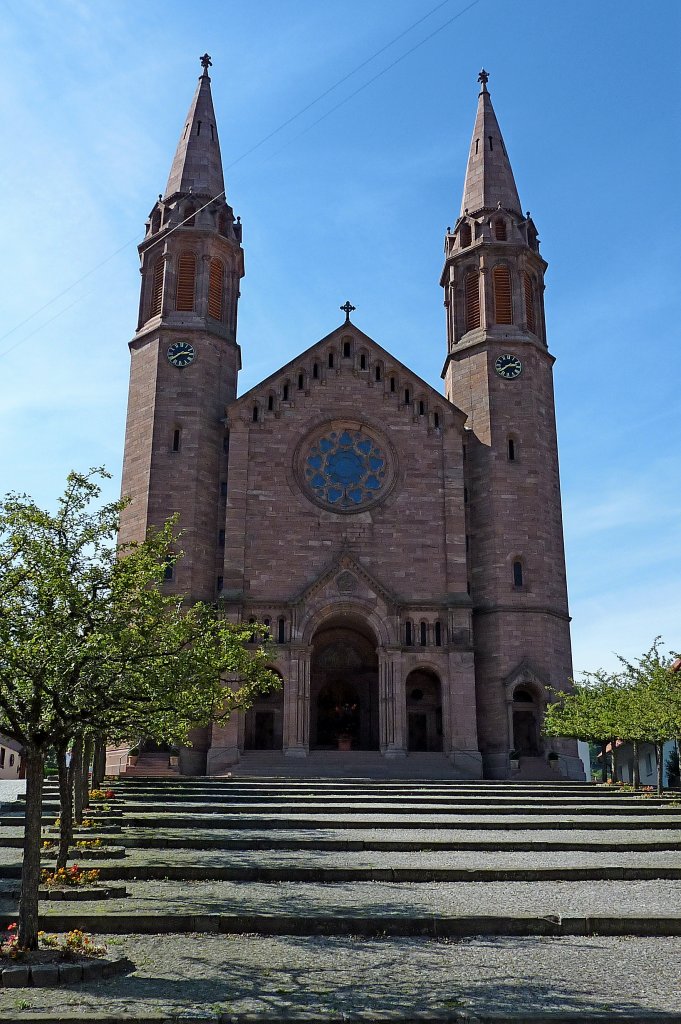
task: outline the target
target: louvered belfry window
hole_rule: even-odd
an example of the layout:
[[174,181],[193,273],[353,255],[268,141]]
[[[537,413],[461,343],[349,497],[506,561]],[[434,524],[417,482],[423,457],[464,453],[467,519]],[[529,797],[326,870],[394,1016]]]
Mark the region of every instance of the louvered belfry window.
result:
[[215,258],[210,260],[209,275],[208,314],[211,318],[220,321],[223,319],[223,306],[224,266],[221,260]]
[[506,224],[505,220],[500,218],[494,221],[494,228],[495,236],[496,240],[505,241],[507,240],[507,231]]
[[163,287],[164,273],[164,260],[161,256],[156,262],[153,269],[151,298],[149,315],[152,317],[160,315],[162,308]]
[[465,320],[466,332],[480,327],[480,305],[479,282],[479,276],[477,271],[470,271],[466,274],[465,281]]
[[536,327],[536,322],[534,300],[534,292],[532,280],[528,273],[524,271],[523,278],[524,295],[527,327],[530,331],[535,333]]
[[494,292],[495,314],[495,322],[498,324],[509,324],[513,323],[512,301],[511,294],[511,280],[509,268],[503,265],[499,265],[494,268],[493,272]]
[[184,253],[179,256],[178,265],[176,303],[177,311],[194,311],[195,278],[196,276],[196,257],[191,253]]

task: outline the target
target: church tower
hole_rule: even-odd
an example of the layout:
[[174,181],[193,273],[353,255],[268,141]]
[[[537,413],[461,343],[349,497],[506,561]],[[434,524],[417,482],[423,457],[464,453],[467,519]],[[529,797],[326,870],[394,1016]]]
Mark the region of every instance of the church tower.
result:
[[[550,696],[546,687],[566,688],[572,669],[552,374],[554,359],[547,346],[543,301],[545,262],[540,254],[537,231],[529,213],[523,214],[509,159],[487,88],[488,73],[481,71],[478,104],[459,217],[445,237],[445,264],[442,276],[447,322],[448,353],[443,371],[448,399],[467,414],[465,496],[470,595],[472,599],[479,743],[486,777],[507,777],[510,751],[514,749],[524,758],[527,774],[532,774],[534,756],[538,772],[543,745],[540,732],[543,709]],[[568,776],[583,777],[574,742],[555,744]]]
[[208,71],[211,61],[207,53],[201,59],[203,70],[183,127],[164,194],[153,205],[140,248],[141,290],[137,331],[130,344],[131,368],[123,470],[122,493],[133,499],[121,517],[120,542],[144,539],[148,526],[161,524],[172,512],[178,512],[183,556],[166,586],[193,599],[214,600],[223,559],[225,493],[227,485],[226,405],[235,399],[241,357],[236,338],[239,283],[244,274],[241,227],[226,199],[219,142]]

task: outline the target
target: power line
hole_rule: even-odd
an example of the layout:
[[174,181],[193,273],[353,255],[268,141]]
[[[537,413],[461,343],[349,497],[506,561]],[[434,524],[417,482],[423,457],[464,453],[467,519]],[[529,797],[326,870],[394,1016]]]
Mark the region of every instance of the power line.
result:
[[[452,1],[441,0],[435,6],[335,82],[311,101],[281,123],[223,169],[228,171],[250,155],[384,53],[399,41]],[[335,105],[277,150],[270,154],[269,159],[297,140],[388,72],[435,36],[482,1],[473,0],[471,2]],[[128,240],[17,324],[0,336],[0,342],[3,341],[109,263],[122,252],[137,241],[137,235]],[[80,301],[78,298],[12,345],[0,352],[0,358],[10,353]],[[183,226],[185,222],[226,194],[223,190],[163,235],[157,242],[165,241],[174,231]]]

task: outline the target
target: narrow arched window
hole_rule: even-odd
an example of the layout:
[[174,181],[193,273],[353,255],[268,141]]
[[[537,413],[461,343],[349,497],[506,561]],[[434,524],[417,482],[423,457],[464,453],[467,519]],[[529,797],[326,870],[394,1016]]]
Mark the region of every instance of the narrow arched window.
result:
[[465,320],[466,332],[480,327],[480,305],[479,282],[479,276],[477,271],[470,271],[466,274],[465,281]]
[[523,568],[522,563],[519,559],[513,562],[513,585],[519,588],[523,586]]
[[516,457],[516,444],[514,438],[508,438],[507,447],[507,453],[509,461],[515,461]]
[[329,369],[333,369],[334,365],[334,356],[333,352],[329,352],[328,355],[328,365]]
[[405,642],[407,646],[413,646],[413,627],[411,621],[407,621],[405,624]]
[[194,303],[196,268],[196,257],[191,253],[183,253],[179,256],[178,265],[176,300],[176,310],[181,311],[194,311]]
[[289,400],[289,384],[285,383],[283,387],[282,396],[282,400],[285,402]]
[[410,404],[411,398],[410,389],[406,388],[405,387],[404,394],[404,403],[406,407]]
[[419,400],[419,415],[421,416],[425,415],[425,404],[423,400]]
[[396,391],[396,378],[391,376],[390,381],[390,392],[393,393]]
[[259,419],[259,410],[257,405],[254,405],[252,411],[252,422],[257,423]]
[[278,643],[285,643],[285,635],[286,623],[285,619],[282,617],[278,619],[278,624],[277,639]]
[[440,621],[436,621],[435,626],[435,645],[439,647],[442,645],[442,626]]
[[181,428],[175,428],[173,432],[172,447],[172,452],[179,452],[181,447]]
[[164,260],[162,256],[156,262],[153,269],[152,288],[150,307],[150,317],[161,315],[162,309],[163,285],[164,279]]
[[499,218],[494,221],[494,231],[495,239],[501,241],[507,241],[507,231],[506,220]]
[[304,375],[302,372],[298,374],[297,383],[298,390],[303,390],[304,388]]
[[420,646],[427,646],[427,625],[425,621],[421,621],[420,626]]
[[497,265],[493,270],[495,321],[498,324],[512,324],[513,320],[511,290],[511,278],[509,268],[504,265]]
[[268,411],[272,412],[273,410],[274,412],[274,395],[270,394],[268,397]]
[[366,361],[366,355],[361,353],[360,358],[360,370],[366,370],[367,366]]
[[460,247],[463,248],[470,246],[472,240],[471,227],[467,222],[461,225],[459,233],[459,239]]
[[343,358],[350,358],[351,354],[351,341],[343,341]]
[[382,371],[381,366],[378,362],[375,366],[375,378],[376,382],[380,382],[382,378]]
[[160,210],[156,209],[152,215],[150,228],[150,232],[153,234],[159,231],[161,224],[161,215]]
[[433,426],[435,429],[439,429],[440,425],[440,419],[439,414],[440,413],[436,412],[433,415]]
[[313,365],[312,370],[312,375],[313,379],[318,379],[319,377],[319,365],[316,361]]
[[523,276],[523,285],[525,306],[526,320],[528,330],[535,333],[536,327],[536,323],[534,299],[534,292],[532,279],[528,273],[524,271]]
[[221,321],[223,317],[224,266],[221,260],[214,258],[210,260],[209,273],[208,315],[215,320]]
[[264,627],[269,630],[271,625],[271,618],[269,617],[264,617],[263,622]]

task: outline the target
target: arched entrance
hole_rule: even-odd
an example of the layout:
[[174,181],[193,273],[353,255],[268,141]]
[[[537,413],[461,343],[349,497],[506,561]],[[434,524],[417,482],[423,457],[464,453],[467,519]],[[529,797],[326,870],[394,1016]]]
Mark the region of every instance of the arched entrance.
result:
[[375,638],[367,625],[355,619],[337,618],[326,622],[314,635],[310,680],[310,747],[318,749],[344,749],[379,750],[378,661]]
[[441,685],[440,680],[434,672],[424,669],[416,669],[408,674],[405,685],[408,735],[408,751],[432,752],[443,751]]
[[541,753],[539,735],[539,711],[534,697],[531,691],[525,687],[519,686],[513,692],[512,718],[513,724],[513,746],[520,756],[536,756]]
[[[254,704],[245,714],[244,727],[244,750],[262,750],[281,749],[283,742],[283,687],[260,695]],[[272,670],[276,675],[280,675],[276,670]]]

